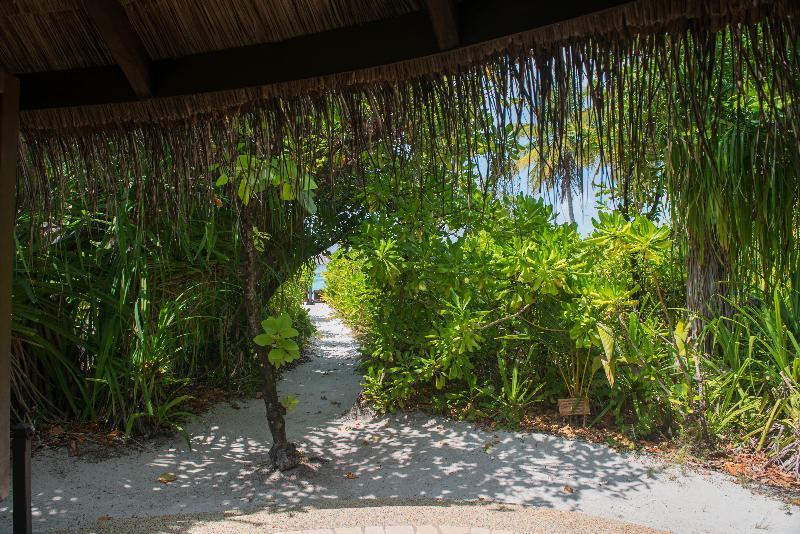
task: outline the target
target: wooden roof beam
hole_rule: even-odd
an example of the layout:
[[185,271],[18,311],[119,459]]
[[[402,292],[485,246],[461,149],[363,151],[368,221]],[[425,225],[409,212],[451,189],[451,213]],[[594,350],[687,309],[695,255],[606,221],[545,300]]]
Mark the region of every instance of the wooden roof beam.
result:
[[429,17],[435,33],[438,46],[442,50],[447,50],[455,48],[460,44],[460,39],[456,7],[454,0],[426,0],[426,5]]
[[83,0],[83,4],[87,14],[114,58],[137,97],[142,99],[153,97],[151,66],[151,61],[141,40],[133,28],[123,8],[117,0]]
[[[348,72],[420,58],[442,52],[431,30],[431,20],[426,9],[393,18],[302,36],[283,41],[208,52],[172,59],[155,60],[150,63],[152,98],[180,96],[261,86]],[[577,0],[543,3],[526,0],[462,0],[458,5],[459,47],[465,47],[507,35],[542,27],[625,4],[632,0]],[[128,73],[113,65],[61,71],[39,72],[20,74],[22,110],[28,110],[132,102],[142,97],[134,91]],[[88,4],[106,3],[102,0],[83,0]],[[117,46],[117,50],[126,50],[125,46]]]

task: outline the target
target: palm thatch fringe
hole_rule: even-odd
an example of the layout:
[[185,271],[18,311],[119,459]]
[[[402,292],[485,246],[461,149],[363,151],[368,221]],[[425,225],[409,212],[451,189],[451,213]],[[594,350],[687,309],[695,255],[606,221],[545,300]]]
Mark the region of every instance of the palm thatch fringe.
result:
[[[723,78],[736,80],[741,102],[753,98],[770,123],[780,122],[796,141],[800,140],[800,54],[797,28],[800,4],[790,0],[643,0],[594,15],[427,58],[360,71],[252,89],[126,104],[23,112],[19,209],[42,221],[36,227],[47,229],[52,215],[63,209],[68,188],[94,202],[108,201],[106,193],[119,190],[120,179],[126,184],[125,197],[141,207],[138,217],[168,216],[183,219],[192,205],[213,206],[214,183],[222,169],[231,169],[242,153],[277,161],[275,173],[294,168],[283,179],[313,173],[321,187],[333,188],[346,176],[359,182],[367,179],[364,171],[376,157],[387,158],[400,167],[409,164],[408,147],[424,147],[427,160],[417,170],[437,174],[444,168],[469,168],[482,175],[476,185],[486,190],[499,179],[516,173],[500,156],[521,133],[542,150],[560,151],[568,136],[583,131],[582,123],[589,120],[599,134],[601,164],[609,168],[612,183],[636,178],[647,165],[649,139],[654,134],[653,104],[658,95],[666,95],[668,106],[690,112],[670,115],[670,129],[696,132],[699,139],[713,139],[719,108],[714,96]],[[577,166],[589,165],[587,141],[577,136]],[[322,149],[335,164],[320,170],[317,157]],[[774,129],[762,132],[765,138],[779,133]]]

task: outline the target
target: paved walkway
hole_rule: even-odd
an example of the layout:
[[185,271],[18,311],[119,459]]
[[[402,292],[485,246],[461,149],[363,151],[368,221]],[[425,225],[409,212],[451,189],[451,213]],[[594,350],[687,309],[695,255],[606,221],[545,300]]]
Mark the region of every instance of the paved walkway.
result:
[[[487,432],[467,423],[416,413],[377,417],[352,412],[361,379],[356,370],[357,347],[348,329],[323,305],[314,305],[310,312],[319,330],[310,361],[289,371],[280,384],[281,395],[294,394],[300,402],[286,420],[290,435],[307,455],[303,466],[288,473],[271,472],[265,462],[270,443],[261,399],[218,406],[191,424],[192,450],[179,437],[150,444],[145,450],[106,459],[68,457],[66,450],[45,451],[35,457],[32,468],[34,519],[36,530],[120,527],[114,518],[139,517],[114,531],[153,531],[153,524],[169,520],[166,532],[215,531],[270,529],[295,530],[376,525],[440,525],[458,527],[484,527],[525,532],[555,531],[578,512],[608,521],[623,521],[674,532],[800,532],[799,509],[754,493],[720,474],[703,474],[633,454],[621,454],[605,446],[536,433]],[[472,506],[485,502],[524,505],[538,515],[527,523],[502,523],[502,512],[484,521],[464,522],[465,500]],[[437,502],[429,519],[401,516],[407,499],[425,499],[421,506]],[[286,510],[297,517],[328,517],[317,524],[268,523]],[[10,501],[0,503],[0,532],[10,531]],[[341,515],[337,510],[353,502],[369,503],[369,510]],[[176,473],[177,480],[163,485],[157,478],[164,472]],[[564,514],[541,519],[542,512]],[[377,515],[376,507],[383,507],[388,515]],[[560,531],[580,530],[576,523]]]

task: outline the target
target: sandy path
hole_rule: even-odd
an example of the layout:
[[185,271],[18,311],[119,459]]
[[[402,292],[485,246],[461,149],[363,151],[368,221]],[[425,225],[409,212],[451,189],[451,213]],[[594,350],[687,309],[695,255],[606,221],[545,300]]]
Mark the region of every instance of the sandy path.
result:
[[[485,500],[572,511],[680,532],[800,532],[800,514],[779,502],[750,492],[720,474],[703,475],[636,455],[620,454],[602,445],[572,441],[550,435],[482,431],[467,424],[419,414],[372,418],[348,413],[359,392],[360,379],[355,370],[357,347],[347,328],[322,304],[310,309],[319,331],[311,360],[288,372],[281,384],[281,394],[295,394],[301,402],[287,418],[290,435],[308,455],[308,463],[288,474],[270,473],[264,462],[269,445],[262,400],[247,401],[237,410],[224,403],[191,424],[193,450],[188,451],[180,438],[154,445],[146,451],[94,463],[68,457],[65,449],[38,454],[33,463],[34,522],[38,529],[86,527],[100,517],[148,516],[294,506],[324,507],[364,499],[410,499]],[[0,503],[0,532],[10,529],[10,501]],[[172,470],[180,478],[167,486],[157,482],[159,473]],[[575,489],[573,493],[564,492],[566,484]]]
[[559,534],[660,534],[664,532],[628,523],[568,512],[536,507],[493,503],[394,499],[389,502],[374,500],[343,501],[338,499],[328,503],[317,502],[313,507],[269,506],[246,512],[185,514],[174,516],[161,516],[144,519],[117,519],[98,522],[97,530],[116,534],[189,533],[193,534],[269,532],[275,534]]

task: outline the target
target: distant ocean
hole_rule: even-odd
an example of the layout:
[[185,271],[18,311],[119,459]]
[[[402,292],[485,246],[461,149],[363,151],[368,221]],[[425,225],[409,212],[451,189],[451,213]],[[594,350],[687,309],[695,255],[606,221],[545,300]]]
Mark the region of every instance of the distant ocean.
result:
[[325,288],[325,282],[323,274],[325,271],[327,265],[318,265],[315,270],[313,282],[312,289],[316,290]]
[[326,287],[324,276],[327,266],[327,264],[330,260],[330,255],[336,251],[339,247],[339,245],[335,244],[328,249],[326,254],[320,256],[316,259],[321,262],[316,268],[312,285],[312,290],[323,289]]

